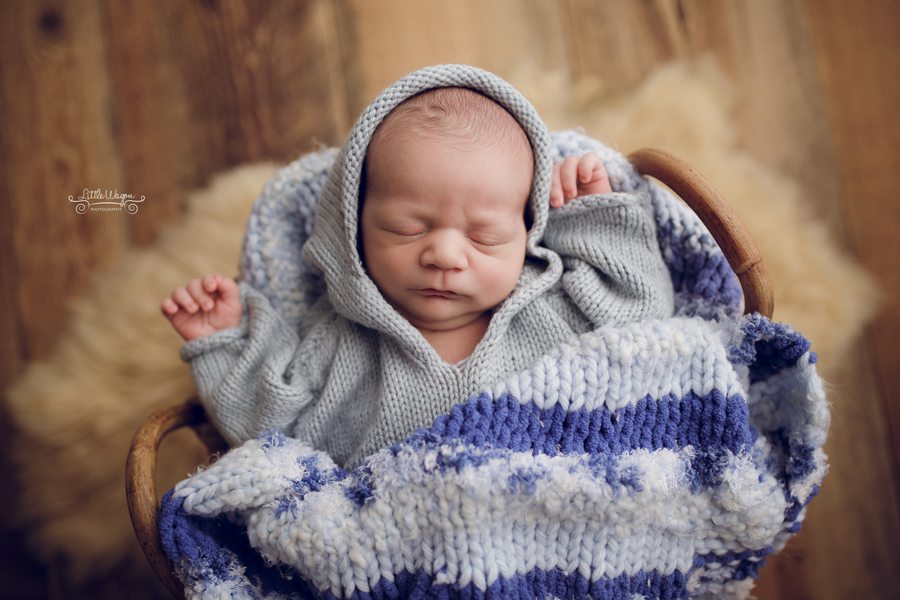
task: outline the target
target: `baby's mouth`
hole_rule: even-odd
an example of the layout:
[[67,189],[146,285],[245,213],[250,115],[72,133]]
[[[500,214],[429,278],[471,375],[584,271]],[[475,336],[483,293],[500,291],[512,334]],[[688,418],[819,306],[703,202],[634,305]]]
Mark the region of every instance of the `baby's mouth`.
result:
[[462,297],[460,295],[448,290],[442,290],[434,288],[415,289],[414,292],[425,297],[430,297],[452,299],[456,299]]

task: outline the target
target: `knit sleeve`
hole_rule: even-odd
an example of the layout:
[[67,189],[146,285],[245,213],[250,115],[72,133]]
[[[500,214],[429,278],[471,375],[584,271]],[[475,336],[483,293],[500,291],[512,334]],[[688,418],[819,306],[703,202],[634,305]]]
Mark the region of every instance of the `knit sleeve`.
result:
[[[267,298],[247,283],[241,282],[239,286],[244,310],[240,326],[184,343],[180,352],[181,359],[190,363],[193,378],[201,401],[216,426],[228,443],[234,445],[258,436],[262,431],[273,429],[287,433],[304,408],[313,401],[317,373],[323,372],[322,363],[328,353],[319,339],[301,339],[272,307]],[[317,337],[314,328],[311,337]]]
[[674,296],[672,282],[657,242],[655,225],[645,193],[613,192],[606,194],[579,197],[562,207],[551,210],[542,244],[562,256],[564,268],[561,284],[566,295],[595,327],[610,323],[618,323],[671,316],[674,311]]

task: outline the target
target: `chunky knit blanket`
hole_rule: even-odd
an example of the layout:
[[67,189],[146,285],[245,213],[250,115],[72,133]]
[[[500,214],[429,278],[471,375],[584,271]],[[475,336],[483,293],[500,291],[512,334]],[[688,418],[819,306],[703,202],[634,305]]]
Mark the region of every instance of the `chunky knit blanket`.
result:
[[[789,327],[756,315],[740,316],[740,290],[719,249],[698,220],[663,189],[654,185],[651,192],[661,247],[675,283],[678,314],[673,318],[606,327],[581,335],[540,358],[532,366],[459,403],[426,427],[368,457],[359,467],[345,471],[323,452],[273,431],[241,445],[175,487],[163,500],[159,521],[163,545],[190,598],[404,598],[408,597],[577,598],[631,598],[746,597],[766,556],[781,548],[798,528],[826,470],[823,446],[830,416],[808,341]],[[269,187],[254,212],[245,246],[244,276],[266,290],[277,307],[281,281],[267,278],[260,257],[259,223],[278,211],[297,210],[298,199],[312,193],[330,155],[325,151],[289,166]],[[639,177],[606,148],[590,144],[616,177]],[[584,137],[564,134],[555,138],[561,154],[584,151]],[[295,219],[290,239],[304,226]],[[285,304],[303,307],[303,299]],[[315,296],[314,280],[306,291]]]

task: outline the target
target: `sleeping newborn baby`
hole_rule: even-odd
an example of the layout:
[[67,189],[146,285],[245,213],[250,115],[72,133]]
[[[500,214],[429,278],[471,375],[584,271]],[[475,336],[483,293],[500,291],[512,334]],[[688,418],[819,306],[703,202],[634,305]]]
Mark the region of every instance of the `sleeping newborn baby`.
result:
[[400,440],[475,393],[524,368],[560,342],[604,324],[672,316],[673,288],[658,248],[648,197],[612,191],[603,163],[591,153],[554,163],[547,129],[526,99],[500,78],[471,67],[449,65],[416,71],[383,92],[363,113],[331,169],[317,208],[315,227],[304,249],[304,257],[324,277],[327,293],[309,310],[301,334],[289,328],[263,295],[248,285],[215,274],[192,280],[163,301],[161,309],[185,342],[180,355],[190,363],[201,401],[228,442],[235,445],[273,428],[327,451],[338,464],[351,468],[374,451]]

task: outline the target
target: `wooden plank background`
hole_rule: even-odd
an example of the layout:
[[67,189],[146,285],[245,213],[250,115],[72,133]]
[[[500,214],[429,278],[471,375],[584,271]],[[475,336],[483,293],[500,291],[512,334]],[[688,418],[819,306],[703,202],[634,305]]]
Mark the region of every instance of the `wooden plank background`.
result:
[[[845,248],[878,277],[886,306],[831,384],[835,425],[828,446],[832,472],[800,535],[764,569],[757,595],[772,599],[900,598],[897,563],[900,444],[900,310],[900,126],[895,115],[900,102],[900,4],[894,0],[863,0],[852,5],[836,0],[512,0],[464,1],[364,0],[143,2],[108,0],[14,0],[0,4],[0,379],[4,388],[30,361],[47,356],[67,320],[66,301],[83,290],[92,273],[116,260],[127,247],[152,245],[162,226],[180,219],[187,191],[203,185],[214,172],[261,158],[285,162],[321,143],[336,146],[357,114],[380,89],[416,67],[443,62],[470,62],[508,77],[521,63],[598,77],[610,91],[627,91],[665,61],[712,53],[734,83],[740,97],[735,117],[743,146],[814,192],[816,212],[824,216]],[[22,598],[62,597],[119,597],[125,581],[98,582],[91,590],[75,589],[51,568],[35,564],[20,550],[16,533],[3,534],[0,596]],[[138,216],[117,213],[76,215],[66,199],[84,188],[116,189],[148,197]],[[15,491],[4,481],[1,515]],[[165,597],[160,590],[144,588],[145,597]],[[768,143],[774,130],[783,144]]]

